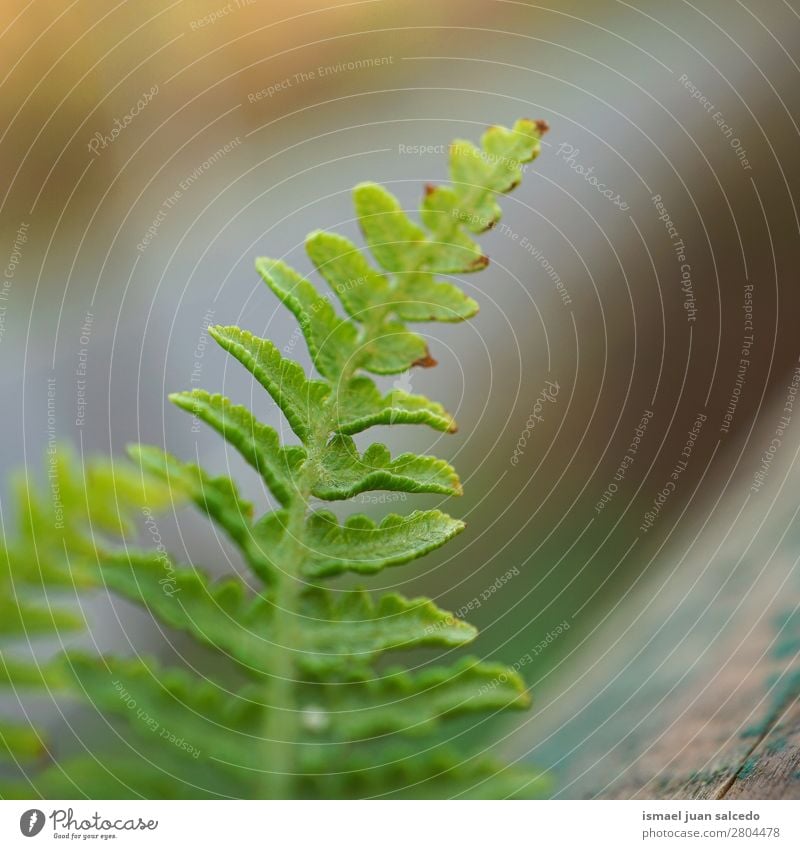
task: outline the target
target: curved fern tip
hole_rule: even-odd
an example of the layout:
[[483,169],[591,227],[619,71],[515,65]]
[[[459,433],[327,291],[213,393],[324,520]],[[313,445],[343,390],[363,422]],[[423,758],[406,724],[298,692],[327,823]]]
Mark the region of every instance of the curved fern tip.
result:
[[549,122],[545,119],[536,119],[532,121],[536,127],[538,131],[540,136],[546,134],[550,129]]
[[426,346],[426,352],[424,356],[412,362],[412,366],[424,368],[431,368],[438,365],[438,361],[430,355],[429,351]]

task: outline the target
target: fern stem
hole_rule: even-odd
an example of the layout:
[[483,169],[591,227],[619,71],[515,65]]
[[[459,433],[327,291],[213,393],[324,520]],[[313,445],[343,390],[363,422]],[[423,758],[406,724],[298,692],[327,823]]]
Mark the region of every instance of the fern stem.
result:
[[[301,574],[301,568],[307,549],[305,526],[311,494],[318,477],[317,461],[337,423],[337,406],[339,394],[359,369],[359,361],[353,360],[344,368],[335,383],[334,391],[321,412],[317,427],[306,445],[308,458],[299,479],[288,513],[280,560],[280,572],[274,594],[275,613],[274,652],[270,683],[267,695],[263,738],[265,745],[265,763],[261,797],[268,799],[295,799],[294,787],[297,769],[295,756],[302,732],[296,689],[297,677],[295,657],[304,650],[303,629],[297,627],[300,597],[304,584]],[[369,346],[375,335],[375,328],[366,324],[361,333],[362,346]]]
[[301,649],[296,617],[301,586],[299,568],[303,555],[301,542],[308,501],[308,493],[298,492],[290,507],[285,538],[286,542],[282,547],[281,570],[274,593],[275,615],[274,649],[270,683],[268,687],[263,734],[265,750],[262,797],[269,799],[287,799],[293,797],[295,750],[300,730],[298,720],[295,686],[296,667],[293,652]]
[[[264,727],[264,774],[261,796],[267,799],[288,799],[292,797],[294,750],[297,733],[297,708],[294,689],[295,667],[293,650],[294,617],[299,593],[298,578],[293,567],[297,561],[293,550],[297,545],[287,546],[287,556],[283,557],[282,568],[274,594],[275,612],[271,677],[267,692]],[[291,509],[287,534],[291,539],[305,516],[305,501],[298,497]]]

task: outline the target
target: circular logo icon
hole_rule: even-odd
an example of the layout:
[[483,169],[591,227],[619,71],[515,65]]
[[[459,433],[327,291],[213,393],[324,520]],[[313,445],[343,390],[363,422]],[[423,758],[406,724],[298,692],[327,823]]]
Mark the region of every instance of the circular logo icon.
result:
[[24,812],[20,818],[20,829],[22,834],[28,837],[32,837],[38,835],[44,826],[45,822],[45,815],[40,809],[31,809]]

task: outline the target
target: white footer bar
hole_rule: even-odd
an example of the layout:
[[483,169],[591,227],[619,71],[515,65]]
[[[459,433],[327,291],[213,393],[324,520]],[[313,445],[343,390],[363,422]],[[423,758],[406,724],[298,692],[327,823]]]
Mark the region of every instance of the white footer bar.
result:
[[336,849],[450,849],[534,847],[588,847],[720,847],[800,847],[800,801],[736,801],[651,801],[446,802],[428,801],[393,802],[385,801],[342,802],[136,801],[117,802],[67,801],[31,801],[0,801],[0,847],[79,844],[157,847],[220,847],[236,849],[251,847],[290,847]]

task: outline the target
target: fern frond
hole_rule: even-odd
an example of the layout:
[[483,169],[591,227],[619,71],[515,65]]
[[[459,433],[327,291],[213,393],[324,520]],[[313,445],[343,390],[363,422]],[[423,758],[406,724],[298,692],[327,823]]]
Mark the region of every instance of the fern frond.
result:
[[[27,692],[65,688],[68,678],[61,664],[39,657],[40,639],[57,636],[63,640],[84,627],[84,619],[70,602],[76,591],[97,585],[97,561],[105,547],[130,535],[144,509],[159,510],[177,498],[170,489],[147,477],[125,463],[119,465],[95,459],[80,468],[67,449],[62,446],[49,453],[46,486],[24,477],[17,481],[17,535],[5,534],[0,547],[0,693],[9,692],[21,700]],[[42,731],[11,717],[0,720],[0,764],[9,760],[27,772],[28,761],[40,762],[49,753],[51,745]]]
[[[174,563],[164,552],[94,545],[93,525],[77,522],[68,545],[84,555],[77,573],[85,587],[102,587],[140,604],[163,625],[182,631],[221,656],[224,675],[165,667],[157,661],[67,654],[60,673],[117,721],[123,746],[111,772],[82,758],[44,774],[39,787],[67,798],[81,793],[186,797],[526,796],[542,793],[542,777],[525,769],[507,769],[483,756],[446,751],[436,740],[436,731],[458,716],[526,707],[530,697],[516,672],[469,658],[416,671],[377,663],[387,653],[427,647],[455,649],[473,641],[477,631],[424,598],[408,599],[393,593],[374,598],[365,590],[327,584],[343,573],[369,575],[407,563],[445,544],[464,529],[464,523],[436,509],[389,515],[379,522],[358,514],[341,521],[312,500],[342,501],[371,490],[459,495],[462,487],[455,471],[444,459],[407,453],[394,457],[381,442],[358,449],[352,437],[376,425],[423,424],[442,432],[455,432],[455,422],[440,403],[398,390],[383,394],[371,377],[436,365],[423,336],[406,326],[409,321],[461,321],[475,314],[479,305],[451,281],[437,276],[479,271],[489,262],[474,237],[499,219],[497,197],[519,183],[522,164],[537,156],[544,123],[522,120],[509,129],[490,127],[478,147],[458,140],[450,148],[450,185],[427,187],[416,222],[387,188],[362,182],[352,193],[360,227],[377,267],[348,238],[319,230],[308,235],[306,252],[344,310],[343,314],[312,282],[278,259],[259,258],[256,271],[298,321],[317,375],[312,378],[268,341],[235,326],[210,327],[210,336],[247,369],[280,408],[299,444],[283,445],[278,432],[229,399],[200,390],[172,394],[170,400],[214,429],[257,471],[276,500],[278,508],[257,517],[233,482],[151,447],[135,446],[129,451],[141,473],[194,504],[227,534],[239,549],[255,580],[234,576],[215,581],[195,565]],[[125,532],[125,523],[98,515],[108,527]],[[33,540],[41,523],[37,518],[27,535]]]

